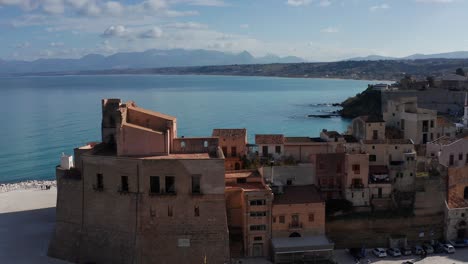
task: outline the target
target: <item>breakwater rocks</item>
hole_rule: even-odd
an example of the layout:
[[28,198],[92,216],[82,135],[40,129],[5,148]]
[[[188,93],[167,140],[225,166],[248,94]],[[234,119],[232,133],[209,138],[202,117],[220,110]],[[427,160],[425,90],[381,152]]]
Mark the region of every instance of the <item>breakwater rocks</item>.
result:
[[54,180],[32,180],[30,181],[26,181],[14,183],[8,183],[0,184],[0,193],[18,190],[26,190],[30,189],[45,190],[49,189],[52,187],[56,187],[56,181]]

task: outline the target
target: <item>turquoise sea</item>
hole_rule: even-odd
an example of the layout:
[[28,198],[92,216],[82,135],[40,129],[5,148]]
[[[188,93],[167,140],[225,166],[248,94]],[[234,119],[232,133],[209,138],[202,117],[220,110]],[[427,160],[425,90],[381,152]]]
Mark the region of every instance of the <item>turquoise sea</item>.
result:
[[290,136],[318,136],[322,128],[330,130],[344,131],[350,121],[336,117],[327,119],[306,117],[307,115],[325,113],[338,109],[329,104],[337,103],[364,90],[371,81],[260,77],[194,76],[118,75],[114,76],[77,76],[0,78],[0,97],[3,105],[0,117],[0,182],[11,182],[34,179],[54,179],[54,167],[58,164],[61,153],[71,154],[74,147],[100,139],[101,98],[120,98],[125,101],[134,100],[139,106],[178,117],[178,136],[210,136],[213,128],[247,128],[250,143],[256,133],[283,133]]

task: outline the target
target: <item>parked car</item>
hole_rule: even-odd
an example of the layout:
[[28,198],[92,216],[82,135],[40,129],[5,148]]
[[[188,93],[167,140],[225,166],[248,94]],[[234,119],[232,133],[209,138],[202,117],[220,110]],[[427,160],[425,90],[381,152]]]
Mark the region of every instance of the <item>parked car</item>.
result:
[[448,244],[443,244],[443,247],[442,245],[444,252],[445,252],[450,254],[455,253],[455,249],[452,245]]
[[401,253],[399,249],[397,248],[390,248],[387,250],[387,254],[393,257],[397,257],[401,256]]
[[412,253],[411,247],[407,246],[406,247],[402,247],[400,250],[401,254],[405,256],[411,255]]
[[449,245],[450,243],[453,247],[457,248],[461,248],[466,247],[468,246],[468,240],[462,239],[456,239],[458,240],[450,241],[449,240]]
[[433,246],[427,243],[425,243],[424,245],[423,243],[423,248],[427,253],[428,254],[433,254],[434,252],[434,248],[432,247]]
[[413,254],[416,255],[421,255],[423,251],[423,248],[421,246],[417,245],[413,247]]
[[374,248],[372,251],[372,252],[375,256],[380,258],[385,257],[387,256],[386,252],[384,248]]

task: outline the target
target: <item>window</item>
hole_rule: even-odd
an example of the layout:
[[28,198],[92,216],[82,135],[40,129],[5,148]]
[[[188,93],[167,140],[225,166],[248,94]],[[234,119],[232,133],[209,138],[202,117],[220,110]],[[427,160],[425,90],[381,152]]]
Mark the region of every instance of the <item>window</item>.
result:
[[314,222],[315,218],[314,213],[309,213],[308,218],[309,222]]
[[262,149],[262,153],[263,157],[268,157],[268,146],[263,146]]
[[103,174],[97,174],[96,177],[96,188],[99,190],[103,190],[104,186],[103,181]]
[[401,125],[400,126],[401,130],[404,130],[405,128],[405,120],[403,119],[401,119]]
[[173,207],[172,206],[168,206],[168,216],[171,217],[173,216]]
[[128,176],[121,176],[121,186],[120,191],[123,192],[127,192],[129,191]]
[[459,160],[463,160],[463,153],[459,153]]
[[361,193],[362,198],[364,198],[364,192]]
[[266,216],[266,212],[264,211],[256,211],[258,212],[252,211],[254,212],[250,212],[250,216],[253,217],[262,217]]
[[454,165],[454,156],[452,153],[449,157],[449,165]]
[[155,193],[160,193],[160,183],[159,176],[150,176],[150,193],[157,194]]
[[373,130],[373,135],[372,139],[376,140],[377,138],[378,140],[378,130]]
[[369,161],[371,162],[375,162],[376,160],[376,155],[369,155]]
[[250,231],[261,231],[266,230],[266,225],[251,225],[250,227]]
[[430,120],[430,127],[433,128],[434,126],[434,120]]
[[372,146],[372,149],[375,149],[375,146]]
[[273,223],[276,223],[276,216],[273,216]]
[[237,155],[237,148],[235,147],[231,147],[231,155],[232,157],[236,157]]
[[424,120],[422,123],[422,132],[428,132],[428,122],[429,124],[428,120]]
[[396,151],[398,148],[398,146],[393,147],[395,148]]
[[254,239],[254,241],[262,241],[262,237],[260,236],[255,236]]
[[285,222],[285,216],[284,215],[280,215],[279,218],[279,223],[280,223],[284,224]]
[[200,185],[201,175],[192,175],[192,194],[199,194],[201,193],[201,189]]
[[465,187],[464,190],[464,199],[468,199],[468,187]]
[[251,200],[250,203],[251,206],[259,206],[264,205],[266,204],[266,200],[262,199],[258,200]]
[[281,152],[281,146],[275,146],[275,152],[278,154],[282,153]]
[[223,146],[222,149],[223,154],[226,158],[227,156],[227,147]]
[[175,184],[175,177],[173,176],[166,176],[165,179],[165,192],[169,194],[174,194],[176,193]]
[[195,206],[194,209],[194,215],[195,217],[199,217],[200,215],[200,211],[199,206]]
[[287,179],[287,183],[288,187],[290,185],[292,185],[292,181],[294,180],[290,179]]
[[360,165],[358,164],[354,164],[353,166],[352,164],[352,169],[355,175],[356,174],[360,174]]

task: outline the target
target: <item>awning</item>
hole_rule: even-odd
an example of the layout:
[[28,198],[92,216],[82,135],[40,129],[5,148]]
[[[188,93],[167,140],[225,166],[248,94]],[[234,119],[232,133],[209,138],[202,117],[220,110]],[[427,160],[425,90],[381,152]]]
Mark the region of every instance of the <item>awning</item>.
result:
[[325,235],[319,235],[317,236],[295,237],[289,237],[273,238],[272,243],[273,249],[275,254],[285,254],[292,253],[309,252],[332,251],[334,248],[334,243],[329,240]]

